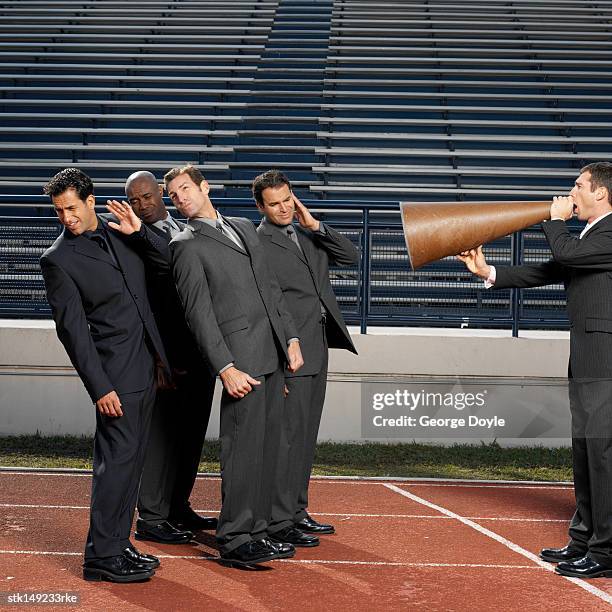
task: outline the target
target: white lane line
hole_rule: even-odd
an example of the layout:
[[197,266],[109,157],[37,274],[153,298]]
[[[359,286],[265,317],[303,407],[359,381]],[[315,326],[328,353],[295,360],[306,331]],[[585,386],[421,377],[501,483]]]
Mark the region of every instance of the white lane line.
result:
[[72,509],[77,510],[89,510],[90,506],[82,506],[60,505],[34,504],[18,504],[0,503],[0,507],[7,508],[19,508],[42,509],[57,509],[68,510]]
[[[374,485],[384,485],[388,483],[398,482],[404,485],[432,487],[503,488],[562,489],[574,490],[572,483],[566,482],[534,481],[511,481],[503,480],[497,481],[485,480],[454,479],[395,477],[332,476],[314,476],[310,479],[320,484],[337,484],[369,486]],[[91,470],[63,468],[58,468],[54,472],[52,468],[14,468],[0,466],[0,475],[40,476],[91,477]],[[199,473],[197,480],[220,481],[219,473]]]
[[[284,563],[307,564],[321,564],[379,566],[384,567],[441,567],[505,569],[520,569],[535,570],[544,569],[528,565],[494,564],[472,564],[432,563],[388,562],[360,560],[332,560],[300,559],[284,559],[279,561]],[[0,554],[29,555],[52,556],[82,556],[81,552],[44,551],[26,550],[0,550]],[[159,554],[155,555],[160,559],[170,560],[174,559],[195,560],[218,560],[219,556],[201,555],[179,555]]]
[[91,471],[83,472],[68,473],[62,472],[54,472],[26,471],[17,471],[2,469],[0,471],[0,475],[8,476],[12,476],[16,475],[21,476],[42,476],[65,477],[72,477],[91,478]]
[[[511,550],[525,557],[545,569],[552,572],[555,569],[548,563],[543,561],[539,557],[500,535],[476,523],[469,519],[440,506],[391,484],[385,484],[385,487],[401,495],[455,519],[482,534],[502,544]],[[612,604],[612,595],[592,585],[585,580],[564,576],[562,577],[571,582],[609,604]]]
[[[563,485],[559,486],[553,485],[514,485],[506,484],[494,485],[463,484],[439,483],[414,483],[402,482],[402,486],[419,487],[444,487],[463,488],[470,489],[474,488],[487,489],[534,489],[563,490],[573,490],[573,486],[567,486]],[[389,483],[380,483],[384,486]]]
[[[367,518],[420,519],[449,520],[454,517],[436,515],[404,514],[381,514],[359,513],[341,513],[319,512],[311,512],[311,515],[353,518]],[[90,506],[60,505],[38,504],[20,504],[0,503],[0,508],[48,509],[71,510],[89,510]],[[520,517],[465,517],[471,520],[494,521],[525,522],[556,522],[565,523],[569,521],[569,518],[557,519]],[[220,514],[220,509],[195,509],[194,512],[205,514]]]

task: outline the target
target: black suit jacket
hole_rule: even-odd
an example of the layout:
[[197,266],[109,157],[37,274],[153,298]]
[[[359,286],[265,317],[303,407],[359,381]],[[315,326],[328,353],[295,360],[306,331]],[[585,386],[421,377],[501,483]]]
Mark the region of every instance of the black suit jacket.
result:
[[146,344],[151,343],[153,349],[167,366],[164,348],[148,300],[143,257],[149,258],[160,266],[167,268],[168,251],[164,244],[144,226],[139,235],[125,236],[108,228],[107,216],[99,216],[99,221],[106,228],[110,243],[118,264],[92,240],[83,236],[75,236],[65,229],[50,248],[42,256],[40,262],[48,298],[56,325],[58,335],[93,402],[114,389],[118,394],[142,391],[150,382],[150,352]]
[[559,220],[544,223],[543,228],[553,256],[550,261],[540,264],[498,268],[495,288],[520,287],[531,287],[554,283],[563,282],[567,293],[567,305],[570,324],[570,373],[575,378],[612,378],[612,215],[601,220],[580,239],[571,236],[565,223]]
[[269,264],[277,278],[287,304],[297,326],[305,365],[295,374],[287,372],[287,376],[315,375],[323,366],[326,349],[320,327],[322,302],[327,313],[325,326],[328,346],[332,348],[342,348],[357,353],[343,319],[332,288],[329,276],[329,265],[355,265],[358,261],[358,253],[350,241],[339,233],[326,225],[324,234],[311,232],[295,225],[302,252],[290,238],[269,223],[263,221],[256,230],[265,248]]
[[[176,288],[170,267],[164,270],[154,265],[146,265],[148,294],[154,315],[171,367],[177,370],[195,372],[205,367],[194,339],[187,325],[184,312]],[[168,234],[151,224],[145,224],[154,233],[167,245],[170,241]],[[174,219],[180,229],[184,229],[186,225]]]
[[277,369],[279,350],[288,360],[286,340],[299,336],[277,282],[267,264],[265,253],[251,221],[241,218],[225,218],[245,244],[246,252],[218,230],[205,223],[190,221],[187,228],[170,242],[173,273],[188,324],[199,349],[214,376],[231,361],[239,369],[253,376],[268,374]]

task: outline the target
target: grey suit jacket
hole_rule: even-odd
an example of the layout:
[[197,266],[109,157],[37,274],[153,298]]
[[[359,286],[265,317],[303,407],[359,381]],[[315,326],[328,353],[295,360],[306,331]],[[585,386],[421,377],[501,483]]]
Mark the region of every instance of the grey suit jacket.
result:
[[269,263],[278,280],[289,309],[297,325],[304,362],[304,366],[294,374],[287,371],[286,376],[297,376],[314,375],[320,371],[327,350],[320,327],[322,302],[327,313],[325,326],[328,346],[332,348],[342,348],[357,353],[338,306],[329,278],[329,264],[342,265],[356,265],[359,255],[350,241],[327,225],[325,234],[314,233],[294,225],[302,251],[283,233],[268,223],[262,221],[257,230],[264,246]]
[[553,256],[551,260],[542,264],[506,267],[499,267],[494,288],[521,287],[532,287],[560,282],[564,283],[567,294],[567,305],[570,324],[570,373],[574,378],[612,378],[612,214],[600,221],[580,240],[571,236],[565,223],[559,220],[544,223],[543,228]]
[[279,352],[287,360],[287,339],[299,336],[277,282],[267,264],[265,254],[252,223],[248,219],[225,217],[227,221],[237,233],[245,245],[246,252],[216,229],[204,223],[190,221],[186,229],[169,243],[174,277],[187,321],[200,351],[211,371],[215,375],[230,362],[253,377],[273,372],[279,366]]

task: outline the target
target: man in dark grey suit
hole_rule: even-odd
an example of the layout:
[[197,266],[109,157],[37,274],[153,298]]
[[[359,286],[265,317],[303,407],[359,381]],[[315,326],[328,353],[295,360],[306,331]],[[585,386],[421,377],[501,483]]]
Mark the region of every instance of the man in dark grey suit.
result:
[[[307,514],[308,488],[326,390],[328,359],[328,347],[356,351],[340,312],[329,278],[329,265],[357,265],[358,252],[350,241],[328,225],[316,220],[292,192],[289,180],[284,174],[276,170],[271,170],[255,178],[252,189],[257,206],[264,217],[257,231],[265,249],[269,264],[276,276],[290,311],[296,323],[301,343],[304,365],[297,373],[286,372],[287,394],[284,421],[289,444],[288,456],[278,462],[289,466],[288,486],[275,501],[271,537],[287,541],[299,546],[311,546],[317,543],[316,535],[335,533],[332,525],[319,523]],[[294,218],[299,222],[294,227]]]
[[[197,515],[190,506],[189,499],[196,478],[210,413],[214,390],[214,377],[210,375],[199,353],[187,325],[170,270],[166,273],[147,267],[147,288],[154,315],[172,370],[172,384],[165,389],[158,389],[151,424],[151,430],[139,494],[136,539],[176,544],[188,541],[194,536],[189,530],[216,529],[217,519]],[[139,170],[128,177],[125,188],[128,201],[139,218],[166,244],[184,228],[184,224],[171,217],[163,201],[163,188],[152,173]]]
[[40,262],[47,293],[58,335],[97,409],[94,449],[90,523],[83,568],[84,579],[132,582],[150,579],[159,563],[156,557],[139,553],[129,539],[148,435],[151,411],[154,403],[156,362],[168,368],[165,353],[147,297],[143,257],[155,263],[160,269],[168,267],[168,247],[143,225],[126,203],[109,202],[109,208],[116,217],[97,216],[92,180],[77,168],[67,168],[53,177],[45,187],[64,229],[61,235],[43,255]]
[[[567,304],[570,323],[570,343],[569,384],[572,433],[573,464],[576,510],[569,527],[570,542],[565,547],[543,549],[539,555],[545,560],[559,563],[555,571],[561,575],[585,578],[612,576],[612,219],[612,163],[599,162],[583,167],[568,197],[554,197],[551,207],[551,220],[543,224],[543,229],[552,253],[552,259],[542,264],[495,268],[487,264],[481,247],[458,256],[473,273],[486,280],[486,284],[495,288],[530,287],[563,282],[567,292]],[[579,219],[588,222],[578,239],[571,236],[565,223],[575,213]]]
[[293,547],[284,543],[274,544],[267,537],[274,488],[285,483],[276,478],[278,453],[281,441],[281,417],[283,408],[284,362],[292,372],[298,370],[303,363],[296,329],[275,279],[268,267],[263,249],[251,222],[246,219],[224,217],[215,210],[209,197],[209,185],[196,167],[188,166],[170,170],[164,178],[168,194],[179,211],[189,219],[187,228],[170,243],[173,273],[188,324],[212,375],[219,375],[224,387],[221,404],[220,436],[221,441],[222,505],[217,534],[223,560],[238,564],[251,564],[294,555]]

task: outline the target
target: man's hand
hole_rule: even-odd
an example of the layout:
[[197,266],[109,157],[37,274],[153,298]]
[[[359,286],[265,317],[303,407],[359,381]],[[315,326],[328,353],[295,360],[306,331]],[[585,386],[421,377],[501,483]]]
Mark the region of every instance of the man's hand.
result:
[[320,222],[313,217],[309,211],[293,193],[292,194],[295,206],[295,218],[299,221],[300,226],[311,231],[318,231],[320,227]]
[[232,366],[222,372],[220,375],[221,380],[225,389],[230,396],[237,399],[242,398],[252,391],[253,387],[261,384],[261,382],[253,378],[249,375]]
[[557,196],[553,198],[550,210],[551,219],[559,218],[567,221],[574,215],[574,204],[572,196]]
[[482,246],[480,246],[475,249],[463,252],[456,257],[464,263],[470,272],[486,280],[490,274],[490,267],[487,263],[482,250]]
[[297,372],[302,366],[304,362],[301,352],[299,341],[295,340],[288,345],[288,352],[289,362],[287,368],[291,373]]
[[113,229],[127,235],[137,232],[141,229],[142,222],[136,215],[129,204],[123,200],[121,203],[116,200],[107,200],[107,209],[116,216],[120,223],[109,222],[109,226]]
[[120,399],[114,390],[99,398],[96,402],[97,410],[103,415],[111,417],[119,417],[123,416]]

